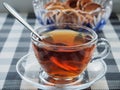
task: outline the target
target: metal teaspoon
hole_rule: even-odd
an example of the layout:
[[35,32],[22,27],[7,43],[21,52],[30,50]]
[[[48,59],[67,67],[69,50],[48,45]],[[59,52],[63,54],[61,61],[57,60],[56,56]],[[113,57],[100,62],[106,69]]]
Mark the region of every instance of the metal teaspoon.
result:
[[34,34],[41,40],[45,37],[41,36],[36,32],[35,31],[22,17],[17,13],[17,11],[8,4],[5,2],[3,2],[4,7],[14,16],[17,20],[27,28],[29,29],[27,30],[29,30]]

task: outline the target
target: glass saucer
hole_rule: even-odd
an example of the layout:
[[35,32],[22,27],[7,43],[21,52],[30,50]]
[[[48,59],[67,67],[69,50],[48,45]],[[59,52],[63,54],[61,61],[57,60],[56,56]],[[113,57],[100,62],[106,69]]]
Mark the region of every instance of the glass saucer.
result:
[[35,57],[34,54],[35,53],[30,53],[32,54],[28,54],[24,56],[18,61],[16,66],[17,72],[20,76],[22,79],[36,87],[40,89],[49,90],[70,90],[72,89],[77,90],[84,89],[89,87],[94,83],[100,79],[104,76],[107,70],[107,67],[104,61],[102,60],[96,60],[90,63],[87,68],[85,72],[81,75],[80,75],[76,81],[69,84],[64,84],[58,85],[50,82],[46,80],[45,81],[44,75],[46,75],[44,71],[42,69]]

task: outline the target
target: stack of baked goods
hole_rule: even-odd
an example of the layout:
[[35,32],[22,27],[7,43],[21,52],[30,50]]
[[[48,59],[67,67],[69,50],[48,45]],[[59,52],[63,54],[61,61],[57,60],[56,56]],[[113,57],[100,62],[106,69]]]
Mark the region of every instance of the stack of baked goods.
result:
[[95,22],[98,22],[95,20],[97,20],[102,17],[102,13],[104,12],[102,7],[101,5],[97,3],[92,0],[64,0],[64,2],[63,2],[59,0],[51,0],[51,1],[47,3],[44,5],[44,9],[48,10],[47,11],[46,15],[45,13],[45,19],[46,17],[48,22],[59,23],[71,23],[81,25],[89,25],[91,27],[95,26]]

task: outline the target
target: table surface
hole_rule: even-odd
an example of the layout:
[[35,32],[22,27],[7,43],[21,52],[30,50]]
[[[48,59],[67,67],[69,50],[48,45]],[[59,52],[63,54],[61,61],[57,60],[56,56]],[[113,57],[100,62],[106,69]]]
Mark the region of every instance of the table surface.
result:
[[[24,30],[27,29],[22,25],[13,17],[10,14],[6,13],[0,13],[0,90],[36,90],[38,89],[34,87],[20,78],[16,71],[16,64],[21,57],[28,53],[32,51],[31,46],[30,33],[28,30]],[[89,89],[90,90],[98,90],[96,89],[103,90],[113,90],[118,89],[120,90],[120,14],[118,14],[112,13],[109,20],[105,26],[104,25],[103,29],[97,32],[99,36],[99,37],[103,37],[107,39],[109,42],[111,46],[111,51],[109,55],[104,61],[106,62],[107,66],[107,72],[104,77],[92,85]],[[33,13],[27,13],[29,14],[23,13],[21,13],[21,15],[28,23],[34,27],[38,27],[38,23]]]

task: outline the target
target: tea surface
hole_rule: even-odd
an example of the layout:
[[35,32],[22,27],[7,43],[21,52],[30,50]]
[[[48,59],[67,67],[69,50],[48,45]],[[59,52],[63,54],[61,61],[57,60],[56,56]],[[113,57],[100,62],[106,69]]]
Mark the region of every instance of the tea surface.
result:
[[57,78],[72,78],[77,76],[81,73],[83,72],[83,71],[86,67],[89,62],[90,62],[93,50],[94,50],[95,45],[87,46],[89,47],[79,48],[74,50],[70,49],[64,49],[59,46],[70,46],[81,45],[89,42],[92,38],[92,37],[84,33],[80,33],[75,31],[69,30],[55,30],[42,34],[45,35],[49,35],[50,37],[45,38],[42,42],[46,43],[47,44],[57,45],[58,47],[53,48],[55,47],[49,48],[51,47],[41,46],[42,47],[35,45],[37,44],[33,44],[33,49],[34,47],[35,54],[40,64],[47,73],[49,75],[52,77]]

